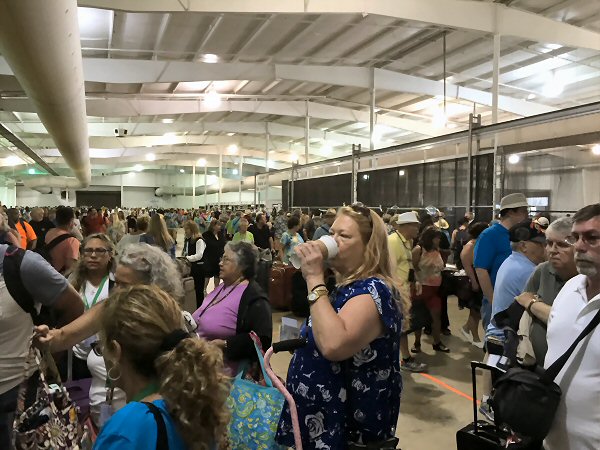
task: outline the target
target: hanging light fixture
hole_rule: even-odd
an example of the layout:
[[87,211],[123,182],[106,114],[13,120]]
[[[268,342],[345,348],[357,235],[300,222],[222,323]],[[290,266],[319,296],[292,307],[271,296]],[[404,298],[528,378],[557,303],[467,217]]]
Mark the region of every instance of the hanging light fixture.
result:
[[203,99],[203,102],[204,106],[208,109],[217,109],[221,104],[221,97],[216,91],[213,87],[205,95]]

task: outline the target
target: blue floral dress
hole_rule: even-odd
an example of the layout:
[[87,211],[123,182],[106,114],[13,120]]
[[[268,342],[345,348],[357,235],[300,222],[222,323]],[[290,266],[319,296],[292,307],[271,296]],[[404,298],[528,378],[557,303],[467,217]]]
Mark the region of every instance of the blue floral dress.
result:
[[[384,440],[394,436],[398,418],[402,385],[399,361],[399,345],[402,315],[388,286],[379,278],[368,278],[337,289],[332,296],[332,305],[337,312],[352,298],[364,294],[370,295],[375,303],[384,324],[385,335],[376,339],[350,359],[340,362],[332,362],[324,358],[316,346],[310,319],[300,332],[308,339],[308,344],[294,353],[289,368],[287,378],[287,388],[296,401],[300,423],[303,445],[305,449],[339,450],[346,448],[348,441],[365,443]],[[294,441],[289,407],[287,403],[282,412],[276,440],[281,444],[293,447]]]

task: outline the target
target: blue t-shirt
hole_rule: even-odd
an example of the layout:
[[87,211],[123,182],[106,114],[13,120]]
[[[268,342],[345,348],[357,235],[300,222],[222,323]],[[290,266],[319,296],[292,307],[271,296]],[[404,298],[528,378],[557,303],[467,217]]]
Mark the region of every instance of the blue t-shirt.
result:
[[[378,310],[384,325],[385,334],[347,360],[335,363],[324,358],[316,345],[313,333],[311,320],[301,329],[301,334],[309,339],[307,345],[295,352],[290,364],[287,377],[287,388],[294,398],[297,407],[304,449],[346,449],[348,440],[362,439],[366,443],[394,437],[398,417],[402,384],[399,362],[399,346],[402,315],[390,290],[382,280],[373,277],[338,288],[331,296],[332,305],[337,313],[351,298],[365,294],[370,295]],[[291,447],[294,443],[289,407],[286,403],[279,422],[277,442]]]
[[[156,421],[148,406],[140,402],[131,402],[115,413],[109,421],[105,424],[94,445],[93,450],[135,450],[139,449],[152,450],[156,448],[158,430]],[[167,410],[164,400],[160,399],[153,402],[161,411],[167,429],[169,450],[186,450],[187,448],[175,426],[174,422]]]
[[536,266],[533,262],[520,252],[513,252],[504,262],[498,271],[494,291],[494,297],[492,305],[492,319],[486,330],[486,337],[490,336],[494,336],[504,342],[504,334],[503,330],[496,327],[494,319],[495,315],[509,308],[514,301],[514,298],[523,292],[528,281]]
[[492,286],[495,286],[496,279],[498,271],[503,262],[511,255],[511,251],[509,230],[499,223],[495,224],[483,231],[477,240],[474,251],[474,267],[487,270],[489,272]]

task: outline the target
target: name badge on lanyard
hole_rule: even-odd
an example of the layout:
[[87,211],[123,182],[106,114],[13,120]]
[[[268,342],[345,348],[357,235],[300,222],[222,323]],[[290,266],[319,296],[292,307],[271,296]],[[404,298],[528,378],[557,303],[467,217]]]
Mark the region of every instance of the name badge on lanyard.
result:
[[99,286],[93,299],[91,305],[89,302],[85,293],[85,289],[84,288],[83,297],[85,308],[86,310],[91,308],[97,303],[98,299],[102,292],[105,284],[109,276],[105,276],[102,280]]

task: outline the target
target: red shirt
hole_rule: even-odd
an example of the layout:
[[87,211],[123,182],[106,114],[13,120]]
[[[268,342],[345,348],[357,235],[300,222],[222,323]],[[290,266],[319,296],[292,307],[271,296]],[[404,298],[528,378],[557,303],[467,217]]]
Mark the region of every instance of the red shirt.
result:
[[85,221],[85,227],[87,234],[104,233],[106,228],[104,219],[99,213],[93,218],[89,216],[86,216]]

